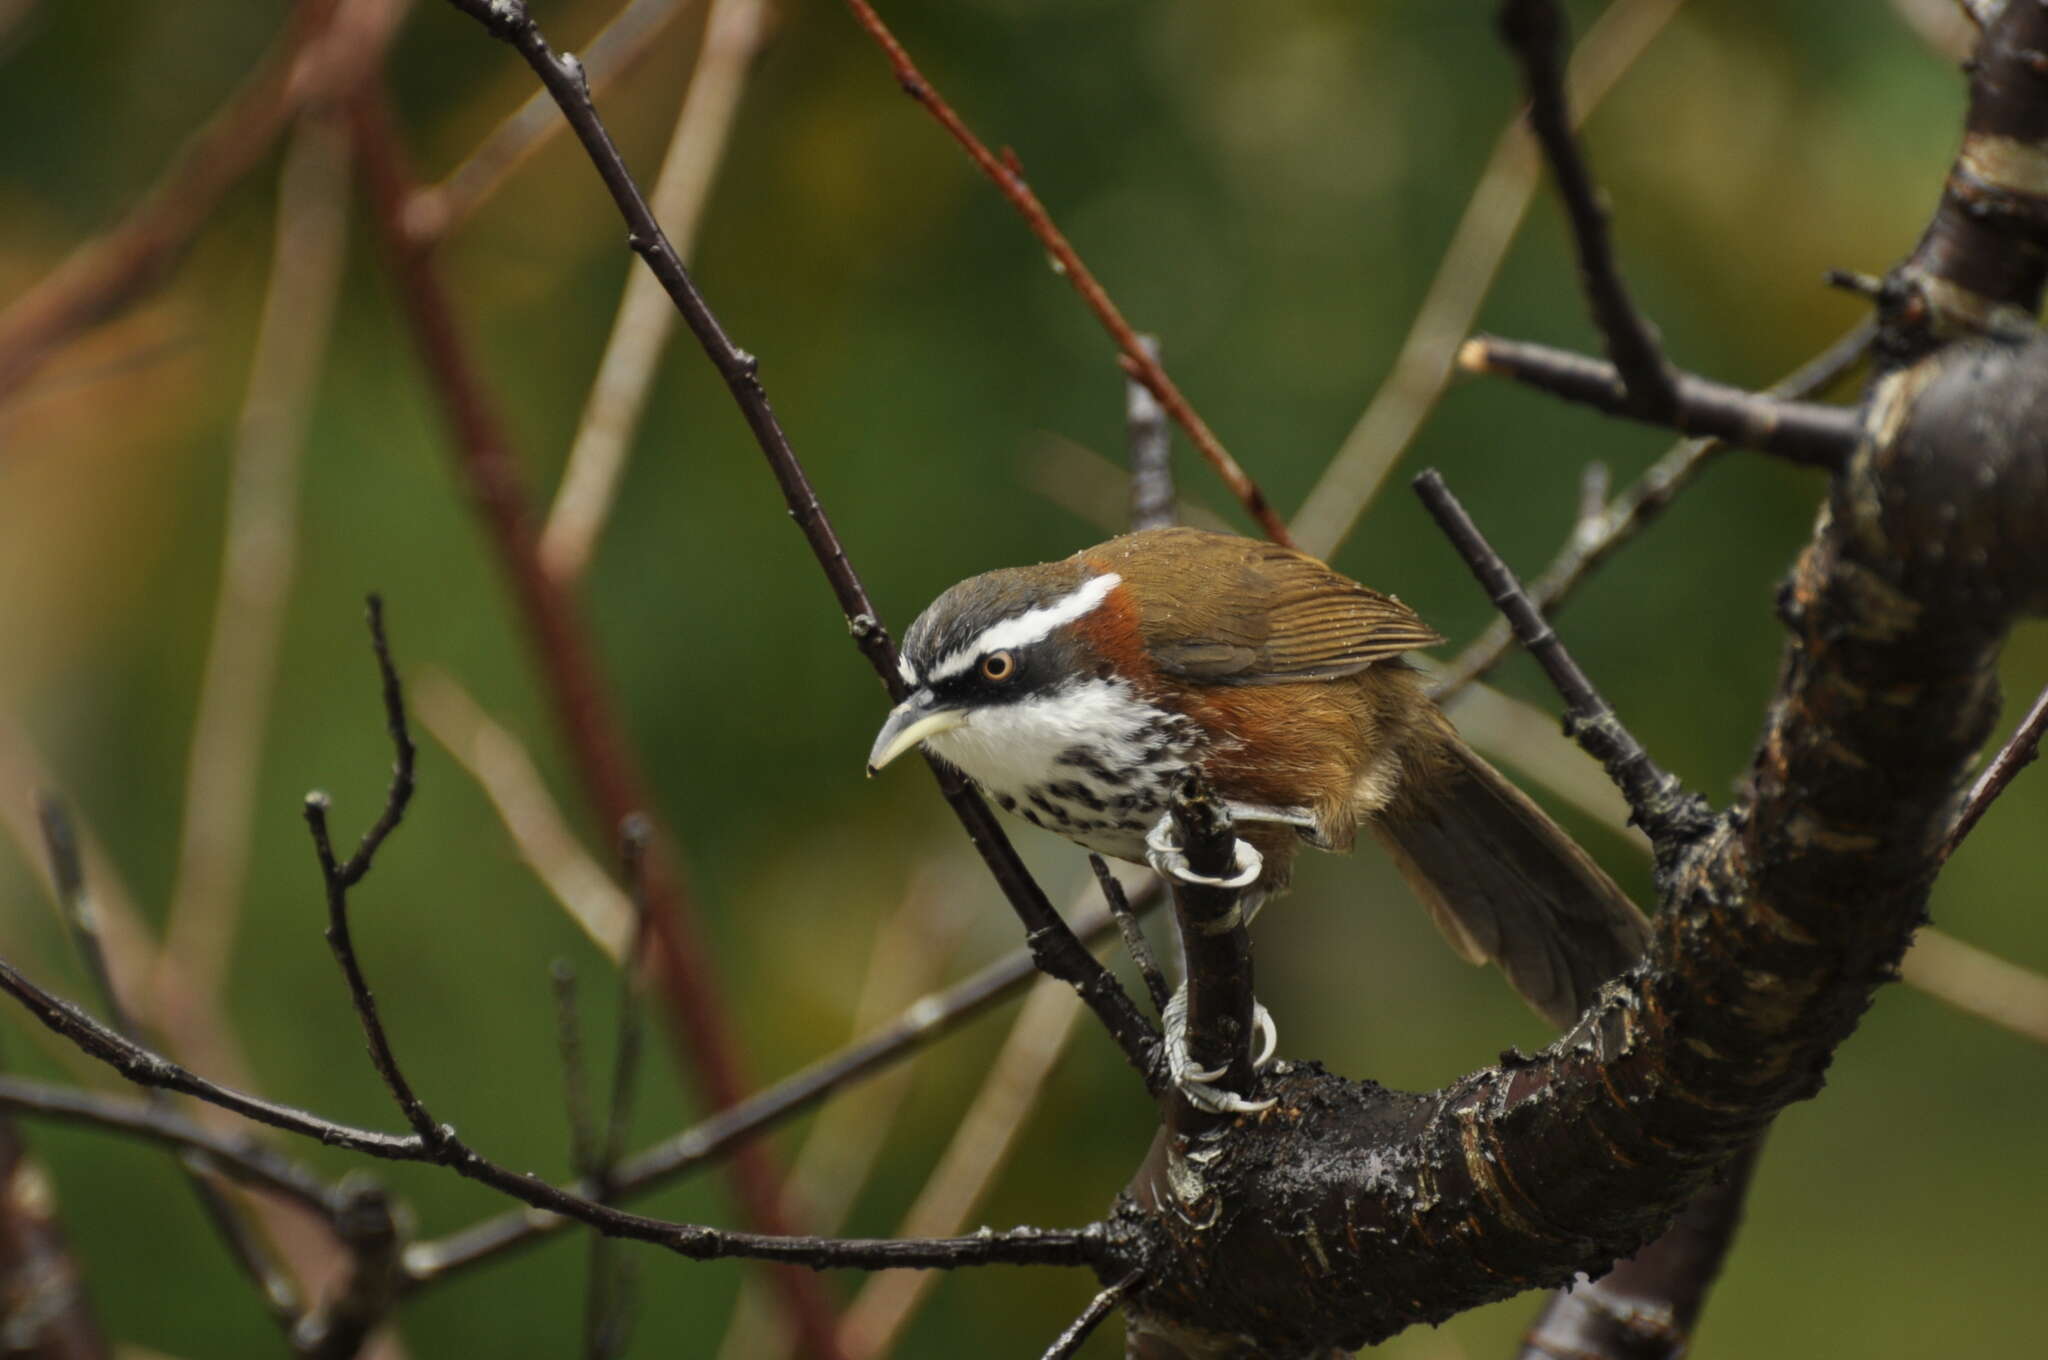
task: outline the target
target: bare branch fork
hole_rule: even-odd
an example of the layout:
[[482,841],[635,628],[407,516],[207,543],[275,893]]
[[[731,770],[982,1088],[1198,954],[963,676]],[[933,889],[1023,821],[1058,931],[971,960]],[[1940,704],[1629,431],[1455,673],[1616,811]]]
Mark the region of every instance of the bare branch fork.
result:
[[1571,219],[1583,287],[1614,362],[1626,410],[1651,421],[1667,421],[1678,406],[1678,392],[1654,329],[1633,304],[1614,262],[1606,211],[1573,137],[1567,105],[1562,57],[1565,24],[1553,0],[1507,0],[1500,10],[1500,27],[1505,41],[1520,62],[1531,101],[1529,117]]
[[[520,0],[449,0],[521,53],[559,104],[627,223],[629,244],[661,282],[731,392],[779,484],[790,509],[832,587],[854,639],[894,700],[904,695],[895,648],[767,398],[755,358],[730,340],[659,224],[598,115],[575,57],[556,55]],[[1154,1032],[1116,980],[1078,941],[1026,870],[993,814],[957,776],[934,767],[943,793],[1024,926],[1042,970],[1074,986],[1154,1091],[1161,1076]]]
[[1844,467],[1862,432],[1853,410],[1751,393],[1675,369],[1667,362],[1652,326],[1630,300],[1617,265],[1600,194],[1571,134],[1560,58],[1565,23],[1555,0],[1504,0],[1499,13],[1502,36],[1520,63],[1531,101],[1531,121],[1567,208],[1585,292],[1613,362],[1604,362],[1541,345],[1478,335],[1459,352],[1459,365],[1470,372],[1511,377],[1564,399],[1692,435],[1715,437],[1728,444],[1830,469]]
[[[1589,573],[1653,522],[1713,459],[1728,447],[1722,440],[1709,437],[1680,440],[1650,466],[1629,487],[1609,500],[1604,493],[1585,501],[1567,539],[1544,571],[1527,585],[1527,594],[1536,608],[1547,613],[1558,608]],[[1866,318],[1772,388],[1767,395],[1797,399],[1812,396],[1834,385],[1866,355],[1876,331],[1875,319]],[[1504,616],[1496,620],[1437,674],[1432,683],[1432,695],[1440,700],[1487,674],[1505,655],[1515,636]]]
[[[382,628],[381,611],[373,602],[370,623],[396,757],[393,780],[377,820],[348,861],[336,860],[326,828],[324,800],[308,799],[308,813],[327,900],[330,939],[375,1065],[413,1132],[402,1136],[353,1127],[211,1082],[89,1016],[78,1007],[49,993],[0,959],[0,989],[14,996],[42,1023],[139,1086],[184,1092],[271,1126],[375,1157],[442,1166],[539,1209],[584,1223],[609,1236],[647,1242],[696,1260],[743,1258],[818,1268],[951,1268],[989,1264],[1108,1266],[1114,1257],[1099,1226],[1070,1231],[1030,1229],[934,1239],[836,1239],[724,1231],[629,1213],[502,1166],[476,1151],[449,1126],[436,1123],[405,1077],[354,954],[348,921],[348,893],[370,871],[376,852],[400,823],[411,794],[411,754],[402,693]],[[263,1177],[264,1183],[338,1214],[332,1197],[231,1148],[228,1166]],[[192,1147],[224,1146],[213,1135],[195,1136],[179,1122],[141,1121],[102,1109],[96,1123],[125,1126]]]

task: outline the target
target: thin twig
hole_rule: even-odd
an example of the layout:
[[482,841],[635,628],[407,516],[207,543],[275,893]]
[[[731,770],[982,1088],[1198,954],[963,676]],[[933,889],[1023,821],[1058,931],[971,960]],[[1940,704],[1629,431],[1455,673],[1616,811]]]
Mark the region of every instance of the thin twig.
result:
[[1520,63],[1531,102],[1528,114],[1567,209],[1578,257],[1582,287],[1618,373],[1628,411],[1650,421],[1668,420],[1679,397],[1655,330],[1630,299],[1616,262],[1605,208],[1572,132],[1560,58],[1566,25],[1555,0],[1503,0],[1499,19],[1502,36]]
[[449,1134],[436,1123],[403,1074],[380,1018],[374,998],[354,950],[348,907],[348,893],[369,871],[380,846],[399,825],[413,793],[415,752],[405,713],[403,694],[383,625],[381,600],[373,594],[367,604],[373,651],[379,671],[387,725],[396,756],[393,774],[382,810],[347,861],[337,862],[327,826],[328,796],[317,791],[306,796],[303,809],[323,879],[328,916],[326,938],[342,972],[376,1070],[419,1140],[430,1147]]
[[[910,1055],[1012,996],[1035,976],[1038,965],[1029,947],[1014,951],[944,991],[919,999],[889,1024],[688,1129],[619,1163],[615,1182],[622,1197],[649,1190],[728,1153],[735,1144],[774,1129],[825,1098]],[[564,1225],[514,1211],[491,1218],[439,1241],[418,1244],[408,1252],[409,1272],[417,1285],[426,1285],[492,1259],[503,1252],[544,1239]],[[1077,911],[1073,928],[1086,941],[1106,935],[1115,923],[1106,908]],[[1133,906],[1143,912],[1161,899],[1157,878],[1146,881],[1133,894]]]
[[[534,92],[496,126],[441,182],[414,191],[404,217],[411,236],[422,245],[438,241],[463,226],[515,173],[567,126],[546,92]],[[580,55],[593,90],[603,90],[636,67],[653,50],[672,22],[694,7],[690,0],[629,0],[587,44]]]
[[1044,1353],[1043,1360],[1065,1360],[1077,1354],[1089,1336],[1109,1317],[1123,1297],[1143,1279],[1142,1272],[1134,1272],[1117,1282],[1099,1291],[1087,1307]]
[[1416,492],[1493,602],[1508,619],[1521,643],[1540,664],[1565,703],[1568,730],[1590,754],[1601,761],[1630,804],[1633,822],[1644,830],[1656,848],[1660,866],[1664,866],[1705,831],[1709,818],[1703,802],[1653,761],[1587,679],[1524,592],[1511,570],[1492,548],[1434,469],[1416,478]]
[[727,1231],[657,1219],[612,1208],[487,1159],[444,1127],[432,1141],[353,1127],[215,1083],[126,1038],[26,978],[12,964],[0,958],[0,989],[15,997],[34,1018],[135,1084],[185,1093],[257,1121],[335,1147],[386,1160],[436,1164],[540,1210],[593,1226],[614,1236],[646,1242],[693,1260],[750,1259],[814,1268],[947,1269],[993,1264],[1099,1266],[1114,1260],[1114,1249],[1099,1229],[1049,1230],[1030,1228],[944,1240],[833,1239]]
[[1613,364],[1546,346],[1482,335],[1467,341],[1459,353],[1459,365],[1468,372],[1511,378],[1563,399],[1686,434],[1718,437],[1733,446],[1768,454],[1793,462],[1833,470],[1845,466],[1861,435],[1860,417],[1854,409],[1771,398],[1683,372],[1675,373],[1675,405],[1666,416],[1646,417],[1630,407]]
[[[905,49],[866,0],[846,0],[856,20],[883,51],[900,86],[946,130],[1015,209],[1052,259],[1054,270],[1067,280],[1116,343],[1122,369],[1149,389],[1270,540],[1292,547],[1289,531],[1260,488],[1229,453],[1154,357],[1147,353],[1137,333],[1061,231],[1025,179],[1014,152],[999,158],[978,138],[911,61]],[[468,7],[472,0],[453,0]]]
[[[1300,548],[1329,559],[1345,541],[1448,387],[1460,345],[1467,337],[1540,183],[1541,160],[1523,113],[1518,109],[1500,133],[1388,374],[1289,524]],[[1618,0],[1604,9],[1574,49],[1567,74],[1568,106],[1576,123],[1589,115],[1675,15],[1684,0]]]
[[[1589,573],[1653,522],[1727,445],[1714,438],[1681,440],[1670,448],[1625,491],[1601,505],[1582,506],[1573,530],[1545,570],[1526,585],[1532,603],[1547,615],[1554,612]],[[1839,380],[1866,352],[1877,328],[1873,319],[1866,317],[1813,359],[1769,389],[1769,396],[1799,399],[1822,392]],[[1491,671],[1513,643],[1514,633],[1505,618],[1497,618],[1432,680],[1432,697],[1446,698]]]
[[[1172,464],[1172,437],[1165,410],[1143,382],[1126,378],[1126,438],[1129,464],[1130,504],[1129,529],[1137,531],[1174,524],[1177,503]],[[1157,337],[1142,334],[1138,339],[1147,354],[1156,361],[1160,355]]]
[[1988,808],[2005,790],[2023,769],[2037,758],[2044,733],[2048,733],[2048,688],[2044,688],[2007,742],[1974,785],[1943,842],[1938,858],[1944,863],[1973,829]]
[[1107,904],[1118,925],[1128,954],[1144,982],[1157,1014],[1164,1015],[1171,991],[1143,933],[1142,926],[1131,906],[1122,885],[1100,855],[1090,853],[1089,862]]
[[341,129],[329,116],[302,119],[280,176],[270,276],[232,455],[219,587],[187,766],[178,862],[157,966],[182,969],[192,987],[208,995],[219,991],[233,948],[246,881],[257,777],[296,557],[299,462],[314,393],[322,370],[346,249],[347,145]]
[[[98,913],[85,876],[76,833],[61,803],[47,795],[38,803],[51,869],[77,947],[113,1029],[133,1041],[140,1034],[116,984],[102,939]],[[185,1179],[238,1269],[254,1284],[273,1320],[289,1332],[304,1310],[297,1284],[280,1266],[228,1196],[212,1179],[215,1169],[203,1155],[188,1152],[177,1158]],[[152,1102],[162,1105],[166,1093],[152,1091]]]
[[[449,0],[520,52],[563,108],[629,228],[629,242],[660,280],[731,392],[781,488],[792,517],[804,533],[835,594],[856,643],[894,700],[906,693],[894,647],[757,378],[758,361],[731,342],[661,228],[597,114],[574,58],[558,58],[519,0]],[[1113,976],[1079,943],[1026,869],[994,816],[958,775],[933,766],[944,795],[1023,924],[1042,969],[1075,987],[1096,1013],[1129,1062],[1145,1078],[1148,1090],[1157,1090],[1162,1073],[1151,1028]]]
[[[573,440],[564,473],[540,535],[539,554],[546,569],[560,581],[574,581],[584,573],[607,522],[659,364],[677,317],[657,279],[642,269],[629,269],[623,296]],[[769,28],[766,0],[712,0],[696,65],[653,191],[652,208],[687,261],[725,149],[748,70]],[[555,112],[544,91],[533,96]]]
[[513,734],[491,718],[459,682],[443,671],[428,667],[411,685],[413,707],[427,729],[485,792],[522,859],[566,913],[615,964],[624,960],[632,939],[635,915],[631,900],[579,840],[550,793],[525,745]]

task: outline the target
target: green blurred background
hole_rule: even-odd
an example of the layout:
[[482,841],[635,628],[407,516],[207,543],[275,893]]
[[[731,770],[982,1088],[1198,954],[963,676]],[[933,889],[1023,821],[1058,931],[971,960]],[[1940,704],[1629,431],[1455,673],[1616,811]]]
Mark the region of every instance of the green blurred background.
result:
[[[928,73],[993,144],[1014,146],[1043,198],[1229,446],[1283,508],[1297,504],[1382,377],[1517,92],[1482,3],[957,0],[884,7]],[[788,0],[752,77],[697,251],[697,277],[762,376],[886,622],[899,629],[937,590],[980,568],[1061,555],[1105,532],[1034,490],[1061,441],[1117,454],[1123,389],[1106,341],[1001,201],[907,99],[838,4]],[[950,976],[1015,944],[1016,928],[917,771],[864,782],[861,757],[885,706],[730,402],[692,345],[668,357],[621,504],[585,590],[604,663],[666,822],[677,829],[751,1071],[780,1075],[846,1038],[870,940],[919,875],[937,874],[954,924]],[[0,410],[0,713],[23,730],[150,914],[173,882],[186,757],[220,565],[227,461],[267,276],[277,157],[229,195],[163,292]],[[360,216],[305,458],[301,551],[261,770],[249,891],[226,1004],[268,1093],[353,1121],[394,1127],[321,940],[318,883],[297,810],[305,789],[331,789],[346,836],[372,816],[388,764],[359,616],[365,591],[384,591],[402,664],[445,668],[520,735],[594,845],[504,590],[452,470],[442,428]],[[1853,322],[1857,304],[1819,284],[1828,266],[1879,272],[1913,244],[1955,147],[1961,80],[1883,5],[1691,0],[1609,100],[1588,133],[1638,294],[1685,365],[1740,384],[1767,383]],[[2012,1353],[2039,1330],[2047,1075],[2039,1047],[1894,986],[1842,1051],[1824,1095],[1781,1120],[1699,1353],[1762,1356]],[[506,1164],[561,1174],[566,1149],[546,966],[565,954],[595,983],[604,963],[522,867],[487,800],[438,745],[424,742],[415,811],[358,897],[360,946],[410,1070],[440,1116]],[[0,294],[14,295],[127,210],[268,43],[288,5],[44,0],[0,46]],[[1810,525],[1821,483],[1810,473],[1731,456],[1570,606],[1566,638],[1655,753],[1717,800],[1745,768],[1780,649],[1770,595]],[[1544,1036],[1495,978],[1458,964],[1371,856],[1305,862],[1297,895],[1261,921],[1259,970],[1289,1054],[1423,1089]],[[588,165],[554,144],[445,247],[442,263],[537,495],[553,489],[629,260]],[[279,1342],[160,1155],[96,1135],[34,1125],[101,1315],[117,1337],[177,1355],[271,1355]],[[1512,562],[1533,571],[1564,533],[1589,459],[1630,477],[1665,441],[1499,383],[1452,390],[1404,465],[1440,467]],[[1108,1044],[1084,1026],[977,1221],[1074,1225],[1101,1213],[1150,1138],[1152,1113]],[[427,175],[442,175],[531,87],[523,66],[438,0],[420,0],[390,63],[405,136]],[[567,1355],[576,1345],[583,1247],[563,1241],[427,1293],[401,1316],[412,1355]],[[1999,805],[1936,889],[1936,922],[2017,962],[2048,967],[2038,846],[2048,778],[2034,776]],[[944,1281],[900,1353],[1036,1355],[1092,1289],[1078,1273],[990,1271]],[[1012,1005],[926,1055],[850,1232],[891,1232],[1001,1042]],[[1488,622],[1488,606],[1404,490],[1394,490],[1335,559],[1350,574],[1401,594],[1457,643]],[[1488,330],[1590,345],[1555,205],[1539,200],[1482,317]],[[641,1253],[638,1355],[713,1355],[743,1270]],[[631,162],[651,175],[692,61],[697,23],[686,18],[602,104]],[[85,995],[28,847],[0,839],[0,946],[37,977]],[[1536,1305],[1525,1297],[1389,1343],[1400,1357],[1503,1356]],[[497,1207],[488,1195],[441,1173],[379,1167],[436,1235]],[[697,1109],[661,1057],[649,1063],[635,1141],[675,1129]],[[731,1223],[725,1190],[708,1176],[645,1200],[648,1212]],[[615,0],[536,4],[559,46],[586,41]],[[1076,852],[1021,826],[1016,836],[1057,896],[1078,886]],[[2029,629],[2008,650],[2008,689],[2030,695],[2048,676],[2048,639]],[[1568,817],[1603,861],[1646,889],[1640,858],[1618,835]],[[7,1017],[6,1061],[30,1072],[74,1073]],[[1231,516],[1207,472],[1184,458],[1186,492]],[[1535,671],[1518,658],[1498,683],[1548,706]],[[608,986],[591,987],[590,1023],[609,1023]],[[331,1174],[349,1158],[295,1148]]]

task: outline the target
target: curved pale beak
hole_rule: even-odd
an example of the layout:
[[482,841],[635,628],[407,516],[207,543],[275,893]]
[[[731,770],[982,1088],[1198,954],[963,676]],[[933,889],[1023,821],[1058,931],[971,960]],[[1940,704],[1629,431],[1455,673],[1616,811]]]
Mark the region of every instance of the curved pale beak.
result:
[[934,697],[928,689],[920,689],[892,709],[876,738],[867,763],[867,773],[870,777],[908,750],[931,737],[961,727],[968,719],[968,711],[958,708],[934,708]]

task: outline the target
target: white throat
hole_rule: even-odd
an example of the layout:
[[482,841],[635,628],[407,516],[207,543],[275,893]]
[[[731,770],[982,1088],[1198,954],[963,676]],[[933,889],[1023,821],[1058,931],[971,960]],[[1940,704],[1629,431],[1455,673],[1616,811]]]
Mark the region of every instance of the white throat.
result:
[[[962,726],[927,739],[933,752],[991,792],[1023,798],[1032,789],[1077,779],[1077,766],[1060,758],[1075,750],[1086,751],[1104,770],[1121,771],[1145,764],[1162,736],[1158,710],[1140,700],[1124,681],[1090,679],[1014,702],[977,708]],[[1083,773],[1078,776],[1093,786],[1103,782]]]

